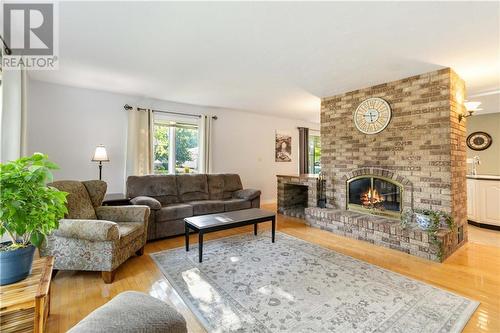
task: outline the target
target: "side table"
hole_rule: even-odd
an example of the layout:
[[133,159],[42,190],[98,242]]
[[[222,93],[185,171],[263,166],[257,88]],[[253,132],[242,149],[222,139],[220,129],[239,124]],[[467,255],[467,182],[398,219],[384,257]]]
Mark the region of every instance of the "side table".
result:
[[0,298],[2,302],[0,310],[0,331],[5,333],[12,332],[27,332],[44,333],[50,308],[50,288],[54,259],[53,257],[43,257],[33,261],[32,272],[26,279],[9,285],[0,286]]
[[130,200],[125,194],[119,193],[111,193],[105,195],[102,205],[105,206],[116,206],[131,205]]

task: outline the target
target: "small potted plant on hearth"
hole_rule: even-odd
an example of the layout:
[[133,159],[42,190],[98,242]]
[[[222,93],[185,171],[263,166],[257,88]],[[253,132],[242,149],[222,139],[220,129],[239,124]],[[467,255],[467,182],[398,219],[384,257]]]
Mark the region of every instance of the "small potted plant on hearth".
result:
[[442,260],[444,251],[442,241],[438,238],[438,233],[441,228],[447,228],[450,230],[455,230],[455,225],[454,220],[450,214],[443,211],[432,210],[428,209],[416,209],[414,210],[408,209],[403,211],[401,218],[401,226],[406,229],[413,226],[415,221],[419,228],[425,231],[428,235],[429,242],[436,247],[436,255],[440,262]]
[[450,214],[446,213],[447,212],[425,209],[415,209],[414,212],[416,221],[419,227],[424,230],[433,230],[435,231],[442,227],[448,227],[450,230],[454,228],[454,223],[453,219]]
[[26,278],[30,274],[35,248],[42,244],[46,235],[58,228],[58,222],[67,211],[66,204],[67,193],[45,185],[52,180],[51,170],[57,169],[57,165],[49,161],[47,155],[36,153],[29,157],[25,157],[0,165],[0,236],[7,236],[9,241],[0,243],[0,285],[10,284]]

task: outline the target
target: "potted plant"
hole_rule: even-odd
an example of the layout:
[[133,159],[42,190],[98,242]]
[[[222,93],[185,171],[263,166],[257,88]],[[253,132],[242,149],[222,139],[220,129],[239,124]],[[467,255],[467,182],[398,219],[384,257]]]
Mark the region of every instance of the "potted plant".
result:
[[454,223],[453,219],[450,214],[446,213],[447,212],[425,209],[416,209],[414,212],[416,221],[420,228],[424,230],[438,230],[442,226],[446,226],[450,229],[454,229]]
[[26,278],[30,274],[35,247],[39,247],[47,234],[58,228],[58,222],[67,211],[66,204],[67,193],[45,185],[52,180],[51,170],[58,168],[56,164],[49,161],[47,155],[36,153],[29,157],[25,157],[0,165],[0,234],[2,238],[6,235],[10,241],[0,243],[0,285],[10,284]]
[[433,212],[429,210],[416,210],[414,214],[415,214],[415,218],[416,222],[421,229],[426,230],[430,229],[430,228],[432,224],[431,220],[435,222],[437,215]]
[[417,209],[413,210],[409,209],[404,211],[401,217],[401,226],[404,228],[410,227],[415,219],[416,224],[428,234],[429,243],[435,246],[436,251],[435,254],[439,261],[443,261],[443,255],[444,251],[442,241],[437,237],[438,232],[441,227],[447,227],[451,230],[455,230],[455,224],[451,215],[443,211],[439,211],[427,209]]

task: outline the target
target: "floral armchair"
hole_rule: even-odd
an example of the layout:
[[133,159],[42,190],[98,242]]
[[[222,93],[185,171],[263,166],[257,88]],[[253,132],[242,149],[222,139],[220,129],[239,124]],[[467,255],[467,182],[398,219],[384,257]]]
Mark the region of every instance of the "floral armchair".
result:
[[54,270],[71,270],[100,271],[105,283],[113,283],[115,269],[133,255],[142,255],[147,238],[147,224],[150,211],[147,206],[101,206],[108,185],[104,181],[92,180],[90,181],[60,181],[54,182],[48,185],[69,193],[67,200],[68,213],[65,218],[59,221],[59,228],[49,235],[40,250],[42,256],[50,255],[55,257]]

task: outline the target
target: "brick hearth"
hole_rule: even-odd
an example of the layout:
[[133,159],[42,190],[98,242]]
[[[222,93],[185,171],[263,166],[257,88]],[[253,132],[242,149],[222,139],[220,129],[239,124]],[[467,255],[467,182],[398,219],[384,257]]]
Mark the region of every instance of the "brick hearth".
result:
[[438,261],[447,257],[454,251],[453,238],[453,234],[445,230],[440,230],[437,235],[438,240],[443,244],[443,248],[442,256],[438,255],[439,251],[439,247],[435,244],[430,243],[428,233],[417,227],[402,228],[398,220],[391,219],[373,215],[369,215],[340,209],[324,209],[316,207],[310,207],[305,209],[306,219],[308,225],[332,232],[339,235],[369,242],[373,244],[386,247],[431,260]]

